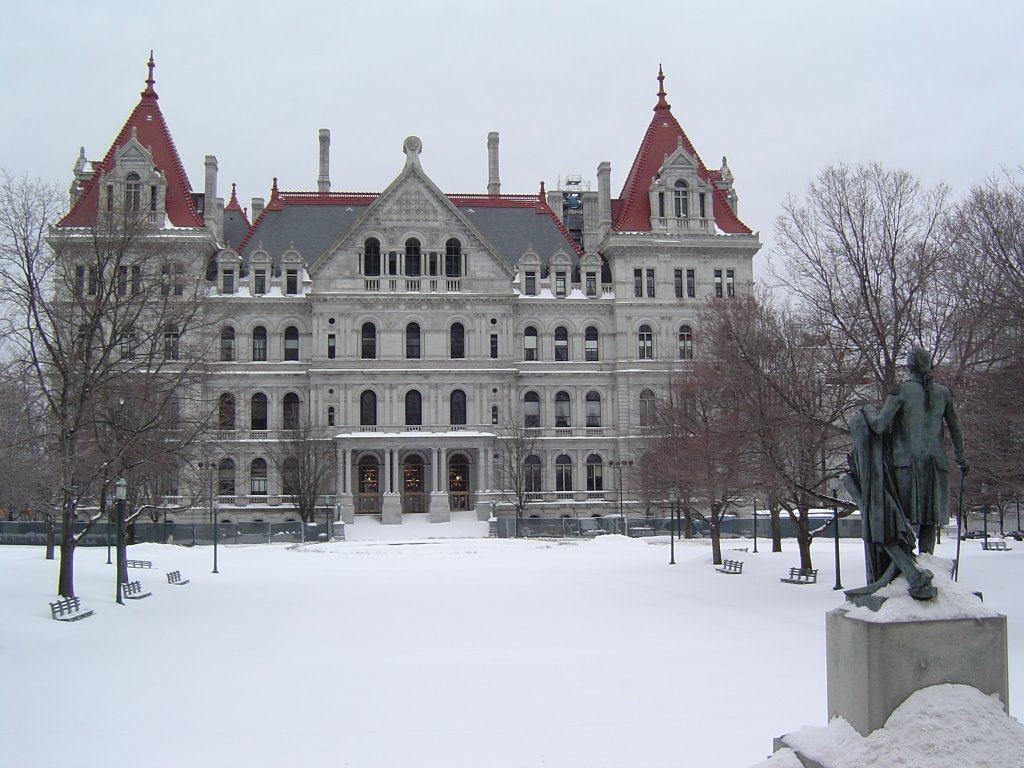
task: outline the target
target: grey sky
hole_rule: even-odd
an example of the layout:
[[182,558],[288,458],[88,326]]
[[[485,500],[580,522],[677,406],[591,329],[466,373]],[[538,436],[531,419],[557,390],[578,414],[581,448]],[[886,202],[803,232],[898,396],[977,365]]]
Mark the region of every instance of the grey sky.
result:
[[[1024,162],[1022,4],[1015,2],[689,2],[447,0],[443,2],[268,2],[119,4],[52,1],[7,7],[0,63],[6,118],[0,122],[1,166],[67,186],[80,144],[90,159],[100,159],[138,99],[152,47],[160,102],[194,189],[202,188],[204,155],[218,156],[220,194],[226,198],[234,180],[245,208],[253,196],[268,197],[272,176],[285,190],[316,189],[318,128],[332,131],[331,181],[333,191],[380,191],[400,172],[404,137],[420,136],[424,169],[446,192],[486,192],[486,133],[500,131],[502,192],[531,193],[571,173],[595,182],[598,162],[611,161],[613,195],[618,195],[656,103],[658,64],[662,63],[672,110],[709,168],[726,155],[736,178],[741,218],[768,242],[784,195],[802,192],[810,178],[828,163],[873,161],[913,171],[929,184],[946,181],[959,195],[972,183]],[[755,260],[760,269],[768,247]]]

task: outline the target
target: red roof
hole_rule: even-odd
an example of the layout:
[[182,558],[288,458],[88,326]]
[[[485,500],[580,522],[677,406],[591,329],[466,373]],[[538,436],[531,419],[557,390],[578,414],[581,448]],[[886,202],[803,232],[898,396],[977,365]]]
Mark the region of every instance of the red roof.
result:
[[165,205],[166,214],[172,225],[178,227],[203,227],[204,223],[192,200],[191,187],[168,128],[158,104],[158,96],[154,89],[153,70],[155,66],[152,55],[148,63],[149,74],[139,102],[130,115],[102,161],[94,164],[94,175],[85,185],[75,204],[66,216],[59,222],[58,226],[90,226],[99,207],[99,191],[101,176],[114,168],[116,152],[130,141],[134,130],[137,141],[152,152],[155,167],[165,175],[167,182]]
[[716,225],[721,231],[732,234],[748,234],[752,232],[733,212],[723,191],[713,184],[720,175],[707,169],[686,134],[672,114],[663,86],[664,77],[659,67],[659,99],[654,109],[654,114],[620,194],[619,209],[614,225],[615,231],[650,231],[651,211],[649,193],[652,178],[656,177],[666,157],[676,151],[680,141],[685,151],[696,159],[698,176],[713,186],[713,207]]

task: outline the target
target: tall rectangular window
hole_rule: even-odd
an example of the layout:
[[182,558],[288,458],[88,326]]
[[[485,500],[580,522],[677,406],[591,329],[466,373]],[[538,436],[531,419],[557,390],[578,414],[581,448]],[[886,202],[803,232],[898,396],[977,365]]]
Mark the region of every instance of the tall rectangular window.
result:
[[686,269],[686,298],[696,298],[695,277],[695,269]]
[[107,185],[106,190],[106,209],[108,212],[113,211],[113,207],[114,189],[113,185]]
[[490,359],[498,359],[498,334],[490,334]]
[[683,269],[674,269],[674,293],[676,298],[683,298]]
[[158,189],[156,185],[151,186],[150,193],[150,213],[156,212],[157,208]]
[[77,296],[80,297],[84,296],[85,292],[86,278],[86,270],[85,266],[80,265],[76,267],[76,276],[75,291]]
[[131,291],[132,295],[137,295],[141,293],[142,287],[142,273],[140,265],[133,265],[131,268]]
[[732,299],[735,295],[735,271],[729,268],[726,272],[726,296]]
[[658,214],[658,218],[665,218],[665,197],[664,192],[659,192],[657,196]]
[[717,298],[723,298],[723,271],[719,269],[714,271],[714,296]]
[[126,296],[128,293],[129,279],[129,270],[127,265],[120,265],[118,268],[118,286],[117,288],[119,296]]
[[256,269],[254,272],[254,285],[253,290],[256,295],[262,295],[266,293],[266,269]]
[[642,297],[643,293],[643,270],[638,268],[634,269],[634,297]]
[[525,276],[525,295],[533,296],[537,294],[536,279],[537,281],[536,272],[528,271]]
[[648,268],[646,272],[647,296],[651,298],[655,298],[655,269]]
[[91,296],[96,296],[98,289],[98,275],[97,268],[91,265],[88,269],[88,294]]
[[595,272],[586,272],[586,296],[593,297],[597,296],[597,276]]
[[226,295],[234,293],[234,270],[228,269],[223,272],[223,287],[222,292]]
[[286,295],[296,295],[298,292],[298,269],[288,269],[286,272]]
[[561,271],[556,273],[555,282],[555,293],[557,297],[566,297],[566,273]]
[[336,359],[336,335],[332,333],[327,335],[327,357],[330,359]]
[[699,214],[701,218],[706,218],[706,194],[702,192],[698,195],[699,203]]

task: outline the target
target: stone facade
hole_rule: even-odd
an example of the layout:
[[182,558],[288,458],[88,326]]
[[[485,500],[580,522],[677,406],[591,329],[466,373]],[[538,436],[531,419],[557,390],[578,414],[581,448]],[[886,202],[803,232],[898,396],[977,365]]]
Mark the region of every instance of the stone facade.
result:
[[[173,185],[176,172],[158,149],[131,152],[132,161],[155,179],[158,211],[176,194],[189,195],[203,227],[180,224],[161,233],[167,240],[192,238],[191,267],[207,270],[212,306],[224,317],[211,347],[212,374],[203,407],[217,409],[219,430],[202,453],[219,457],[219,518],[231,522],[295,518],[272,460],[276,445],[297,422],[307,423],[337,449],[336,485],[321,503],[346,517],[366,512],[398,524],[405,513],[422,512],[441,522],[455,509],[475,509],[482,517],[512,508],[507,443],[512,434],[530,440],[529,514],[585,516],[618,512],[619,492],[609,462],[634,457],[672,373],[687,365],[701,303],[716,295],[726,300],[752,287],[752,260],[760,241],[738,218],[732,174],[724,160],[720,170],[707,170],[674,117],[661,87],[650,126],[619,198],[611,198],[609,163],[598,165],[596,192],[579,178],[561,179],[554,189],[526,195],[500,194],[497,134],[487,135],[487,193],[449,196],[436,187],[424,167],[430,154],[417,137],[406,138],[394,181],[379,195],[330,192],[328,132],[319,132],[320,160],[315,192],[286,192],[274,187],[268,201],[253,199],[251,223],[233,191],[227,205],[216,198],[217,162],[206,157],[204,194]],[[90,173],[77,165],[70,227],[81,198],[102,193],[99,176],[117,174],[132,117],[103,163]],[[141,106],[155,107],[152,73]],[[626,500],[635,483],[624,473]]]

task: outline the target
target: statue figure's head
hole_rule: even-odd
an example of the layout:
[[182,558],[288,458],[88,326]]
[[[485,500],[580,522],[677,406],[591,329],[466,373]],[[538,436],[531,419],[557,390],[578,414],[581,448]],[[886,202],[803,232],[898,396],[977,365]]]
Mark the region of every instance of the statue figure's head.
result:
[[930,353],[922,347],[914,346],[909,352],[906,361],[906,367],[911,374],[916,374],[922,377],[928,376],[932,369],[932,361]]

